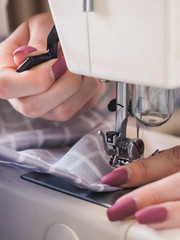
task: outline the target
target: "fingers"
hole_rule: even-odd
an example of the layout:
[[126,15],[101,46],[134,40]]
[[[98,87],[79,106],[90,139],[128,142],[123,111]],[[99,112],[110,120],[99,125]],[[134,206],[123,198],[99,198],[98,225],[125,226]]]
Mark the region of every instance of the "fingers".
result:
[[[20,26],[9,38],[4,44],[4,51],[0,52],[1,57],[0,68],[0,98],[4,99],[8,99],[12,106],[19,112],[28,117],[43,117],[48,119],[65,121],[73,116],[85,111],[96,104],[104,89],[100,88],[97,80],[88,78],[85,77],[82,85],[82,77],[72,74],[65,69],[67,69],[64,58],[62,57],[56,62],[53,60],[37,66],[27,71],[17,74],[16,69],[27,57],[37,55],[46,52],[47,44],[47,37],[53,25],[52,17],[48,14],[42,14],[31,18],[31,19]],[[62,56],[62,51],[59,45],[58,56]]]
[[101,96],[104,94],[105,90],[105,84],[100,82],[99,83],[99,79],[94,79],[97,81],[97,85],[96,89],[93,90],[93,94],[92,95],[89,99],[89,100],[85,102],[85,103],[80,110],[79,108],[75,115],[76,116],[78,116],[84,113],[85,112],[86,112],[96,106]]
[[135,190],[119,199],[113,206],[108,209],[107,215],[111,221],[123,220],[125,218],[134,214],[139,222],[142,224],[147,224],[151,227],[158,229],[163,228],[180,227],[180,218],[178,213],[175,208],[179,209],[180,205],[180,192],[179,188],[180,174],[179,170],[180,168],[180,146],[178,146],[165,151],[160,154],[150,158],[137,161],[122,167],[105,176],[102,182],[114,186],[122,186],[129,187],[136,186],[157,180],[159,180]]
[[[22,46],[20,47],[14,51],[13,55],[14,57],[14,61],[17,66],[21,65],[26,59],[30,56],[41,54],[42,53],[38,53],[37,49],[33,47],[29,46]],[[35,52],[35,54],[29,54],[32,53]]]
[[[47,90],[53,83],[55,79],[52,75],[52,69],[53,65],[57,60],[52,60],[48,62],[35,67],[29,71],[26,71],[22,73],[16,73],[17,65],[21,64],[28,56],[32,55],[36,55],[46,51],[47,43],[47,37],[51,28],[52,28],[53,24],[52,18],[50,14],[42,14],[31,18],[30,20],[20,25],[14,33],[12,33],[8,39],[2,43],[0,50],[0,98],[4,99],[19,98],[32,95],[39,94]],[[14,58],[12,57],[14,52]],[[30,44],[32,46],[27,46]],[[35,50],[38,49],[38,51]]]
[[50,13],[45,13],[47,14],[40,14],[33,17],[28,20],[28,24],[30,33],[30,37],[28,45],[33,47],[37,49],[41,52],[46,52],[47,48],[47,39],[48,35],[54,24],[52,17]]
[[147,207],[143,209],[136,212],[135,216],[137,220],[140,224],[146,224],[150,227],[156,229],[162,229],[175,228],[180,227],[180,218],[179,214],[180,210],[180,201],[172,201],[165,203],[156,205],[154,206]]
[[[24,115],[32,118],[39,117],[49,120],[60,121],[67,121],[83,109],[85,111],[84,105],[87,107],[94,106],[100,97],[103,91],[103,87],[97,79],[86,77],[82,77],[78,75],[73,74],[68,71],[66,71],[47,91],[39,95],[35,95],[30,97],[26,97],[18,99],[14,99],[8,100],[11,104],[16,110]],[[91,104],[88,103],[91,101]]]
[[79,89],[81,84],[81,76],[76,75],[71,73],[67,71],[56,81],[55,81],[53,85],[45,91],[43,93],[27,97],[16,99],[10,99],[9,101],[14,108],[19,112],[26,116],[33,118],[39,117],[43,115],[63,102],[69,97],[76,93]]
[[42,118],[49,120],[62,121],[66,121],[73,117],[83,113],[84,112],[95,106],[96,104],[103,92],[103,85],[98,83],[100,82],[96,79],[88,77],[82,77],[82,82],[77,92],[70,97],[67,97],[67,99],[56,107],[42,116]]
[[179,190],[180,172],[172,175],[153,183],[147,185],[135,190],[120,198],[113,206],[108,209],[107,214],[111,221],[123,220],[125,218],[134,214],[138,221],[142,224],[147,224],[152,227],[157,229],[164,228],[176,227],[180,227],[180,218],[179,214],[180,206],[180,188]]
[[[67,68],[66,65],[64,57],[62,56],[59,60],[55,59],[49,61],[39,65],[33,68],[28,71],[20,72],[22,73],[17,73],[15,69],[5,68],[0,71],[0,98],[4,99],[8,99],[25,97],[33,95],[36,95],[44,92],[53,84],[55,80],[63,74]],[[24,47],[20,49],[26,49],[28,48]],[[17,54],[19,53],[17,50]]]
[[[25,41],[19,41],[19,30],[12,35],[6,43],[6,51],[2,54],[7,57],[7,64],[3,62],[0,67],[2,71],[0,71],[0,98],[7,99],[16,110],[26,116],[34,118],[35,117],[43,117],[47,119],[64,121],[81,112],[85,111],[96,104],[103,91],[95,79],[85,78],[82,85],[82,77],[70,73],[67,69],[65,61],[62,56],[58,61],[54,60],[41,64],[27,71],[19,73],[16,72],[16,68],[29,56],[33,56],[46,52],[47,42],[47,37],[53,25],[52,18],[44,14],[32,18],[26,23],[21,26],[21,34],[25,27],[28,32],[28,36]],[[59,45],[58,57],[63,55]],[[7,54],[8,44],[13,46]],[[9,59],[11,59],[11,64],[9,64]],[[23,38],[23,33],[21,37]],[[12,64],[13,57],[14,59]]]
[[3,43],[1,43],[0,52],[0,69],[5,69],[9,68],[16,69],[17,66],[16,65],[14,62],[13,57],[13,52],[18,48],[24,45],[27,45],[29,40],[29,34],[28,25],[26,21],[25,23],[21,24]]
[[3,68],[12,68],[16,69],[17,65],[14,63],[13,56],[13,52],[18,48],[24,46],[30,46],[36,49],[40,52],[46,52],[47,44],[47,37],[53,25],[53,21],[50,13],[46,13],[48,14],[40,14],[35,16],[31,18],[27,21],[21,24],[8,38],[8,39],[1,44],[0,53],[0,66]]
[[28,25],[29,33],[29,37],[28,44],[20,47],[14,51],[14,61],[18,67],[27,57],[37,55],[39,55],[46,52],[47,50],[47,38],[50,31],[54,23],[52,18],[50,14],[46,13],[47,14],[42,14],[36,15],[36,16],[29,19],[27,23]]
[[112,186],[133,187],[143,185],[160,179],[177,172],[180,170],[180,146],[175,147],[168,150],[164,151],[157,155],[149,158],[136,161],[133,162],[127,165],[123,166],[108,174],[103,177],[102,182],[103,184],[107,184]]
[[28,71],[25,71],[21,73],[17,73],[15,69],[3,69],[0,73],[0,98],[2,99],[21,98],[19,97],[29,96],[37,94],[39,94],[45,91],[53,84],[55,80],[51,73],[51,69],[53,65],[57,60],[52,60],[42,64],[41,64],[35,67]]

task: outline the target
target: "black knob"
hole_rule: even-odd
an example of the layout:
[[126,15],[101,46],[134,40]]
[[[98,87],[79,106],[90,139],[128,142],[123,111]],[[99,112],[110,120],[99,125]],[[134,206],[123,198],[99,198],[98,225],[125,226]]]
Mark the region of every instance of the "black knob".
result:
[[108,106],[108,110],[111,112],[115,112],[116,110],[116,99],[112,99],[109,103]]

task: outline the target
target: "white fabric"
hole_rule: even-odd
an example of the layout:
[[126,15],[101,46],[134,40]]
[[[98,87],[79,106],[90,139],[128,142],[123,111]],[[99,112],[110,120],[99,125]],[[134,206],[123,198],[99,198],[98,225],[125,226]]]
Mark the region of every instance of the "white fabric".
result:
[[[17,167],[25,168],[29,170],[33,170],[51,173],[57,176],[60,176],[75,185],[79,187],[88,189],[92,191],[111,191],[116,189],[109,186],[101,184],[101,180],[104,175],[112,170],[108,163],[109,157],[106,156],[102,147],[101,140],[98,134],[98,130],[108,131],[114,129],[114,114],[107,118],[105,118],[102,110],[94,109],[83,115],[64,123],[44,121],[40,119],[29,119],[16,112],[6,101],[0,100],[0,164],[11,165]],[[145,155],[147,156],[153,153],[157,148],[162,150],[179,144],[179,138],[171,136],[156,133],[145,129],[141,134],[146,146]],[[132,126],[128,128],[128,136],[132,138],[136,135],[134,126]]]

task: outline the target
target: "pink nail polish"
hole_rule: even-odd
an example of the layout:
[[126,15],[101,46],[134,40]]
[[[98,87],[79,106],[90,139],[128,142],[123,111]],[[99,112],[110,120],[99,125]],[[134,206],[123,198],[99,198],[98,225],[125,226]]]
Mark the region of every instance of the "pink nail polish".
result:
[[123,168],[123,169],[116,170],[109,173],[105,175],[102,179],[102,183],[105,184],[112,186],[115,186],[116,187],[121,185],[127,182],[129,178],[127,169]]
[[137,211],[139,212],[136,212],[135,216],[137,220],[140,224],[149,224],[162,222],[166,220],[168,215],[168,210],[166,208],[162,207],[150,207]]
[[37,51],[37,49],[33,47],[29,46],[22,46],[18,48],[14,51],[13,55],[17,55],[16,54],[21,52],[24,53],[31,53],[35,51]]
[[50,72],[52,76],[55,80],[59,78],[59,77],[63,75],[67,68],[67,67],[64,56],[62,56],[59,60],[55,62],[50,71]]
[[116,203],[109,208],[108,207],[107,214],[107,215],[110,221],[115,221],[122,220],[127,217],[133,215],[137,210],[137,205],[135,199],[131,197],[124,199],[123,200]]

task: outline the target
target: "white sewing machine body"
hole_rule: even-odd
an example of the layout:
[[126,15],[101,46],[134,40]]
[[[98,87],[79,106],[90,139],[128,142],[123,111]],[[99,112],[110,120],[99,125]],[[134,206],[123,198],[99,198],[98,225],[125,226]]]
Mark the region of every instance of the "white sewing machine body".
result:
[[[179,14],[180,10],[180,4],[178,0],[94,0],[92,5],[90,0],[49,0],[52,13],[69,70],[75,73],[99,78],[107,80],[120,81],[129,83],[146,85],[156,87],[171,88],[180,87],[180,18]],[[33,239],[38,240],[85,240],[95,239],[130,240],[151,239],[156,240],[169,239],[169,236],[174,240],[179,236],[179,229],[172,231],[168,236],[167,231],[159,233],[142,226],[133,226],[134,220],[122,222],[114,223],[109,222],[106,216],[106,208],[84,200],[23,180],[21,176],[25,171],[4,167],[0,167],[0,202],[1,206],[0,211],[0,235],[2,240],[29,240]]]
[[49,0],[51,10],[69,70],[75,73],[90,76],[96,77],[101,79],[131,83],[163,88],[175,88],[180,86],[180,18],[179,14],[180,10],[180,2],[177,0]]
[[107,240],[112,239],[114,240],[125,239],[126,232],[132,221],[121,223],[121,227],[119,228],[117,223],[113,224],[109,222],[106,216],[106,208],[90,202],[74,197],[67,194],[56,191],[34,183],[23,180],[21,176],[27,172],[23,170],[5,167],[1,166],[0,169],[0,226],[0,236],[1,240],[60,240],[83,240],[100,239]]
[[[49,0],[51,10],[64,55],[67,63],[68,69],[72,72],[78,74],[117,82],[116,101],[114,108],[116,112],[116,123],[115,132],[99,133],[102,137],[107,155],[110,155],[110,163],[115,167],[142,157],[144,150],[143,141],[137,137],[135,141],[128,140],[126,136],[126,130],[128,115],[128,110],[138,121],[147,126],[159,126],[166,122],[171,116],[173,109],[173,92],[166,90],[175,88],[180,86],[180,55],[178,56],[180,48],[180,19],[179,15],[180,7],[180,3],[176,0],[154,0],[152,1],[146,0]],[[128,88],[127,84],[133,84],[133,90],[131,94],[128,94]]]

